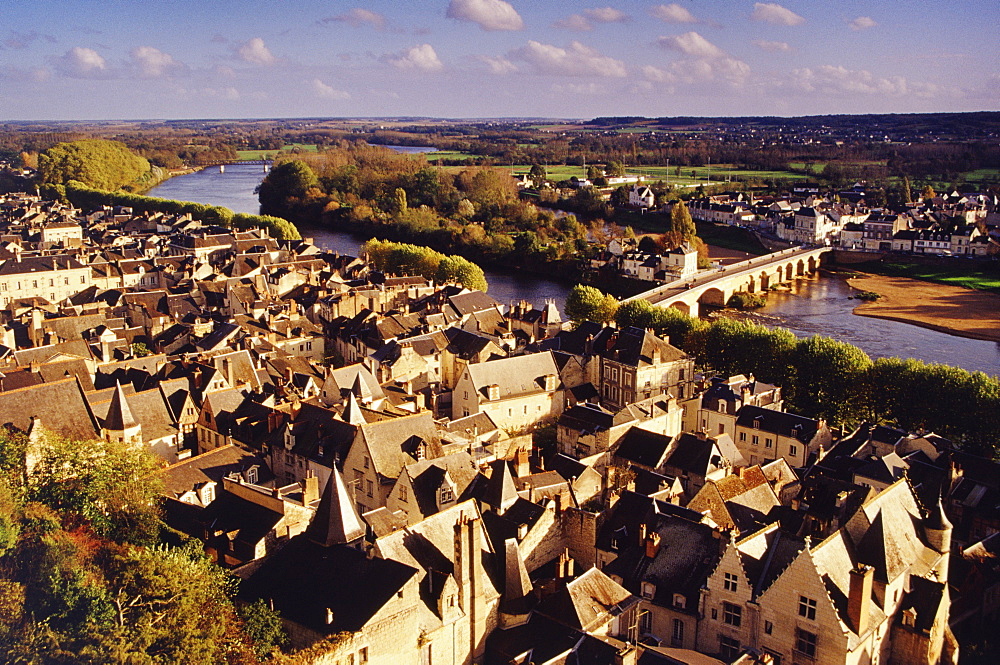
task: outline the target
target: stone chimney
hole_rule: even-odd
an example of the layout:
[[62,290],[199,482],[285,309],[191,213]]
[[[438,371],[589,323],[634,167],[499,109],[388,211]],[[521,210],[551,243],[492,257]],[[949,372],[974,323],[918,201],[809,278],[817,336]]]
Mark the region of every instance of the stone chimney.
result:
[[303,505],[308,506],[319,499],[318,478],[313,472],[309,471],[303,482]]
[[848,603],[848,615],[851,625],[860,637],[868,631],[874,568],[863,564],[859,565],[850,571]]

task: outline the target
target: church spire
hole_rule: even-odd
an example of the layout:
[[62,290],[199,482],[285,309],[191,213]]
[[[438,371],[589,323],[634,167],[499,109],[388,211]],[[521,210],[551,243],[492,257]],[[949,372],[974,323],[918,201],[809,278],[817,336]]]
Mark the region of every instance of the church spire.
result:
[[339,471],[334,466],[315,515],[306,532],[308,538],[318,544],[328,547],[335,544],[353,544],[364,536],[366,531],[364,524],[355,509],[355,505]]

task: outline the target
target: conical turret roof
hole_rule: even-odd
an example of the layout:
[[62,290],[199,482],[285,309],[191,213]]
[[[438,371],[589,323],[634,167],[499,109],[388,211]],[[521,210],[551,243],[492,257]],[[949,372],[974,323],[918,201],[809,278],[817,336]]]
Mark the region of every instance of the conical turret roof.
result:
[[346,544],[351,543],[363,537],[366,531],[364,524],[356,511],[354,503],[339,471],[334,466],[315,515],[307,530],[307,537],[318,544],[328,547],[335,544]]
[[104,428],[111,431],[124,431],[138,426],[129,406],[120,382],[116,381],[116,386],[112,398],[111,404],[104,422]]

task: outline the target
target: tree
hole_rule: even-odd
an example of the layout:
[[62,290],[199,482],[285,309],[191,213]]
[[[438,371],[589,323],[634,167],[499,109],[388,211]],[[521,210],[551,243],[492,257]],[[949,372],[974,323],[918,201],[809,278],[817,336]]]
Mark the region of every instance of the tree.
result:
[[604,171],[599,167],[592,165],[587,168],[587,179],[593,182],[598,178],[604,178]]
[[482,268],[462,257],[453,255],[443,257],[438,265],[436,276],[437,281],[441,282],[454,281],[460,283],[467,288],[487,292],[488,284]]
[[150,170],[149,161],[135,154],[120,142],[100,139],[84,139],[77,141],[57,144],[40,155],[38,161],[39,173],[45,183],[65,185],[72,180],[100,190],[112,191],[119,189],[134,182]]
[[261,205],[261,213],[269,215],[278,215],[287,212],[291,200],[304,200],[310,189],[319,187],[319,180],[308,164],[300,160],[292,160],[274,166],[258,187],[258,198]]
[[605,175],[609,178],[620,178],[625,176],[626,172],[624,164],[620,161],[609,161],[605,169]]
[[922,197],[925,201],[931,199],[936,198],[937,194],[932,186],[929,184],[924,187],[922,194]]
[[810,417],[825,419],[836,425],[852,425],[865,418],[869,412],[867,382],[872,363],[870,357],[858,347],[833,339],[815,335],[798,342],[792,356],[792,363],[797,377],[793,400],[795,408],[801,413]]
[[910,179],[908,175],[903,177],[902,184],[902,189],[903,203],[908,203],[912,201],[912,196],[911,183]]
[[547,178],[546,170],[544,166],[537,164],[533,164],[529,172],[529,176],[532,180],[535,188],[540,188],[545,182]]
[[263,599],[259,599],[252,603],[238,610],[239,617],[243,620],[246,634],[251,638],[256,654],[260,657],[265,657],[286,644],[288,639],[279,614],[264,603]]
[[610,196],[610,203],[617,208],[622,208],[628,205],[629,201],[629,188],[623,185],[613,190]]
[[406,191],[402,188],[398,187],[394,190],[392,204],[392,212],[398,215],[404,214],[408,208]]
[[677,200],[671,208],[670,227],[670,232],[679,233],[684,240],[695,237],[697,232],[695,224],[687,207],[683,200]]
[[614,297],[606,294],[593,286],[575,285],[566,299],[565,312],[570,319],[577,322],[590,321],[601,323],[608,323],[614,319],[618,304]]

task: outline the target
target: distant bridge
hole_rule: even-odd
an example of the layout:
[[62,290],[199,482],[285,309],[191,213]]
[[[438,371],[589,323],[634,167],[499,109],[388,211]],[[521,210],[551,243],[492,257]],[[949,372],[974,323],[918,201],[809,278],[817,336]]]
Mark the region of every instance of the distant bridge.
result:
[[269,166],[273,164],[273,160],[268,160],[260,159],[258,160],[223,160],[197,164],[194,166],[206,167],[217,166],[240,165],[244,164],[249,165]]
[[702,273],[694,277],[670,282],[623,300],[623,302],[644,299],[658,307],[673,307],[693,316],[699,316],[700,305],[724,306],[735,292],[765,292],[773,285],[791,281],[797,277],[812,274],[819,268],[822,255],[833,250],[828,247],[809,248],[795,247],[729,265],[709,273]]

